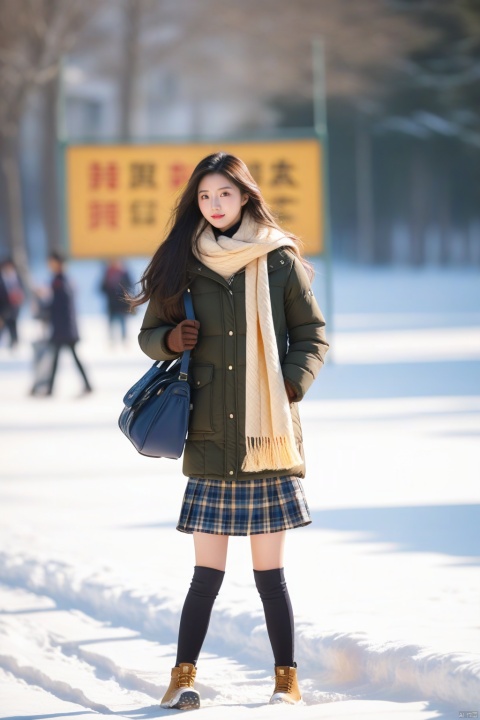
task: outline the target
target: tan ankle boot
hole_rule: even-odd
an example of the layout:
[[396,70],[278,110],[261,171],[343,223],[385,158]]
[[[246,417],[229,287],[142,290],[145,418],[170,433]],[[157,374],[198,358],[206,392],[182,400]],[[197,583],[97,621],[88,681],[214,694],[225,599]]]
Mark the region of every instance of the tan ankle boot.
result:
[[198,709],[200,706],[200,695],[193,687],[196,674],[196,669],[194,665],[190,663],[180,663],[179,667],[174,667],[171,672],[171,677],[170,684],[161,702],[161,707],[181,710]]
[[301,702],[302,698],[298,685],[296,668],[287,666],[275,666],[275,687],[274,692],[270,700],[270,704],[284,703],[291,704],[296,704]]

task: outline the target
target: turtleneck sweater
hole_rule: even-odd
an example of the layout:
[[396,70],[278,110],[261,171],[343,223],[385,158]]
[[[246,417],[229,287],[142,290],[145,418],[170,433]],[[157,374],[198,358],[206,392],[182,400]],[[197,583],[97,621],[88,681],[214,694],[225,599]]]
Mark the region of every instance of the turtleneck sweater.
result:
[[213,231],[215,235],[215,238],[217,238],[221,235],[230,238],[236,233],[240,226],[242,221],[242,216],[240,220],[227,230],[223,231],[219,229],[212,226]]

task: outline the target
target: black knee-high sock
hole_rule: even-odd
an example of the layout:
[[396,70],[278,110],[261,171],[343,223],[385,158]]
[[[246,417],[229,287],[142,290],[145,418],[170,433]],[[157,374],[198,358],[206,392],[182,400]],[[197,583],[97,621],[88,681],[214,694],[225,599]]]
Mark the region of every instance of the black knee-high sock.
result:
[[294,667],[294,623],[292,606],[282,568],[263,571],[254,571],[255,582],[263,604],[267,629],[274,656],[275,665]]
[[183,606],[180,623],[176,663],[177,667],[181,663],[191,663],[195,666],[208,629],[211,614],[214,603],[221,586],[225,573],[216,569],[195,565],[193,578]]

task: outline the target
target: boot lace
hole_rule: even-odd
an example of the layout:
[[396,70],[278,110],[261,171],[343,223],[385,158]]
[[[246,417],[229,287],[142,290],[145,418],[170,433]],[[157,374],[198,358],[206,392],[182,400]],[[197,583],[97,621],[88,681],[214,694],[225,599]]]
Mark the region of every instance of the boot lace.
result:
[[193,685],[193,681],[192,676],[191,674],[187,672],[188,673],[179,672],[177,680],[177,685],[179,688],[182,687],[189,687]]
[[276,677],[276,683],[274,693],[291,693],[293,679],[288,672],[288,674],[278,675]]

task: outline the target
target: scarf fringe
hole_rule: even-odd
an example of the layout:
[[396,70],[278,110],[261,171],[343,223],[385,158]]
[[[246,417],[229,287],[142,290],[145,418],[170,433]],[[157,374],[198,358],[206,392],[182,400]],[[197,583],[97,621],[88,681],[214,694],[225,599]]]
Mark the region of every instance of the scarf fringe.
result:
[[262,437],[247,437],[246,442],[246,455],[241,470],[247,472],[255,472],[274,469],[274,470],[287,469],[302,465],[303,461],[296,447],[294,447],[287,436],[274,437],[276,438]]

